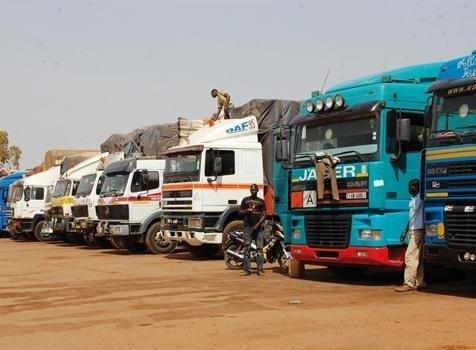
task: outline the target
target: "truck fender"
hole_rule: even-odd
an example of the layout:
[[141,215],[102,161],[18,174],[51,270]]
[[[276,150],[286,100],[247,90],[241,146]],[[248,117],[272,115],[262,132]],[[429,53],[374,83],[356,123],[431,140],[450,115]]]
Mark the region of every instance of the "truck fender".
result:
[[34,229],[38,222],[42,220],[45,220],[45,215],[41,214],[35,214],[33,218],[32,225],[32,229],[34,232]]
[[161,215],[161,211],[155,211],[152,213],[148,215],[143,221],[140,227],[140,228],[139,232],[142,234],[146,233],[148,229],[148,228],[153,222],[160,221]]
[[240,210],[240,206],[230,206],[226,208],[226,209],[220,216],[217,222],[216,228],[218,232],[223,232],[224,229],[230,217],[233,217],[237,219],[241,219],[241,216],[239,212]]

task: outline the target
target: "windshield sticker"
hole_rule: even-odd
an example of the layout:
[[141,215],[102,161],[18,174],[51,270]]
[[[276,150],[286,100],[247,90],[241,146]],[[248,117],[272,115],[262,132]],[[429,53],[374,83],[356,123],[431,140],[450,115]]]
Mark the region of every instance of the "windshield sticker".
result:
[[454,88],[451,88],[447,90],[447,96],[451,96],[467,94],[471,93],[475,91],[476,91],[476,84],[472,84],[468,85]]
[[373,185],[375,187],[383,187],[384,185],[384,180],[382,179],[376,179],[378,180],[374,180]]

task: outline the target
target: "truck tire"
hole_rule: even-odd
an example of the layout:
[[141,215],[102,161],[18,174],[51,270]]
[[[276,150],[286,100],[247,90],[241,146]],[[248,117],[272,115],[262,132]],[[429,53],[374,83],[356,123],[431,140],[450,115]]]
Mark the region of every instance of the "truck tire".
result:
[[42,231],[43,225],[45,222],[46,221],[42,220],[36,223],[34,230],[34,235],[36,240],[39,241],[44,241],[48,240],[48,237],[44,237],[41,231]]
[[241,220],[236,220],[229,222],[226,226],[223,231],[222,238],[222,243],[221,248],[223,252],[227,242],[229,234],[236,231],[240,231],[243,232],[244,230],[244,222]]
[[95,242],[99,248],[103,249],[107,249],[112,247],[111,242],[108,240],[104,238],[100,238],[96,237],[94,238]]
[[90,233],[82,233],[82,236],[85,243],[87,247],[93,247],[97,245],[97,243],[92,232],[88,232]]
[[71,244],[76,245],[81,245],[85,244],[85,242],[82,236],[83,235],[78,235],[77,233],[73,232],[66,232],[65,235]]
[[366,267],[357,267],[335,266],[327,266],[328,270],[338,277],[343,278],[349,279],[353,279],[361,277],[367,272],[368,268]]
[[110,238],[110,242],[113,247],[113,248],[118,249],[124,249],[126,248],[124,242],[123,238],[122,237],[112,236]]
[[206,245],[198,246],[192,246],[188,245],[187,248],[192,255],[197,258],[210,258],[217,254],[219,250],[219,245],[215,245],[207,244]]
[[135,253],[133,254],[139,253],[143,253],[147,251],[145,244],[136,242],[132,240],[128,239],[123,239],[124,245],[126,249],[129,253]]
[[161,232],[161,226],[159,221],[150,226],[145,235],[145,244],[147,248],[151,253],[156,254],[166,254],[171,252],[177,247],[177,242],[173,241],[170,241],[165,238]]
[[291,259],[289,263],[289,266],[288,273],[291,278],[304,278],[305,276],[305,265],[304,263],[300,261],[295,259]]

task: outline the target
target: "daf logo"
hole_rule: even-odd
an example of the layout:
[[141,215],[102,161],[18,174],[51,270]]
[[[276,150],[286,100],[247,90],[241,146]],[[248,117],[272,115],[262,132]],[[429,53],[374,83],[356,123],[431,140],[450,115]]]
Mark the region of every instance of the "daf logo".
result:
[[105,209],[105,216],[107,216],[107,218],[110,214],[110,209],[111,208],[107,207]]

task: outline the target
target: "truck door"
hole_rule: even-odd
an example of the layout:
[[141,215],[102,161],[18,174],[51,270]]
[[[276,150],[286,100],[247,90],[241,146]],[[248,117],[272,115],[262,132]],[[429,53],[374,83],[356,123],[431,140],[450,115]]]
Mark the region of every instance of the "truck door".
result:
[[239,204],[238,192],[240,183],[239,173],[237,170],[237,150],[217,149],[207,149],[205,156],[205,174],[206,182],[202,183],[203,193],[203,211],[208,212],[222,212],[227,206]]

